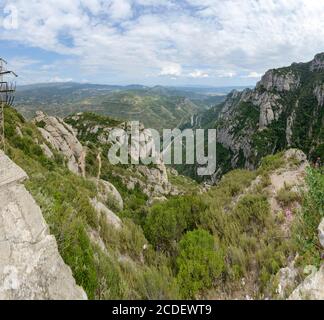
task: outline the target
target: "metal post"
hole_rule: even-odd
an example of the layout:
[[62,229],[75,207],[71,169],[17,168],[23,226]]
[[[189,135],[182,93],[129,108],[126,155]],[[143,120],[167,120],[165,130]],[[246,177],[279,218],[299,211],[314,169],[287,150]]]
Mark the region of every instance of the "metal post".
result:
[[4,77],[8,75],[12,75],[16,77],[18,76],[12,71],[6,70],[5,65],[7,63],[4,59],[0,58],[0,101],[1,105],[0,114],[0,124],[1,128],[0,133],[0,149],[1,149],[6,153],[5,130],[5,116],[4,112],[6,106],[12,106],[14,101],[14,97],[13,95],[15,91],[15,85],[12,83],[5,81]]

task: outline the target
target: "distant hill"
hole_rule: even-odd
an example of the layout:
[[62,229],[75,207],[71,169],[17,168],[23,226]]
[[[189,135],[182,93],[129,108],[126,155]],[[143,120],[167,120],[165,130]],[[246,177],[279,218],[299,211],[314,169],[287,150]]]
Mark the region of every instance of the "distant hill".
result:
[[109,116],[123,120],[139,120],[143,122],[146,127],[152,127],[157,129],[177,127],[191,119],[191,117],[202,111],[209,109],[224,101],[226,94],[233,88],[176,87],[165,87],[161,86],[149,87],[138,85],[121,86],[107,85],[71,83],[59,83],[37,84],[18,87],[16,101],[17,109],[27,118],[32,118],[37,110],[41,110],[51,115],[63,117],[78,112],[85,112],[89,111]]

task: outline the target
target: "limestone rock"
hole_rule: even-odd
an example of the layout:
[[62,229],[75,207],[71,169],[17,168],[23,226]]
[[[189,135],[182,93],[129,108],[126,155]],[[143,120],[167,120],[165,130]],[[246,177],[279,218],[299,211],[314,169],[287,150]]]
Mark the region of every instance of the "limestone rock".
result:
[[1,150],[0,153],[0,188],[5,187],[9,185],[18,183],[22,182],[27,179],[27,175],[21,168],[16,165],[6,156],[4,154]]
[[259,82],[257,86],[259,87],[263,87],[267,90],[269,91],[274,90],[279,91],[277,92],[289,91],[297,89],[300,83],[300,78],[294,72],[290,71],[286,73],[279,73],[274,70],[269,70],[262,78],[260,82]]
[[324,53],[319,53],[321,54],[317,54],[314,59],[311,63],[310,69],[312,72],[317,71],[323,71],[324,69]]
[[40,146],[43,152],[47,158],[51,159],[55,156],[54,155],[50,148],[44,143],[45,144],[41,144]]
[[34,120],[35,123],[42,123],[42,127],[38,128],[44,138],[52,147],[54,149],[61,153],[68,161],[68,168],[73,172],[80,175],[85,176],[85,152],[82,145],[78,140],[73,129],[61,119],[59,118],[45,115],[43,112],[36,112],[37,116]]
[[292,130],[296,115],[294,111],[293,111],[291,115],[287,118],[286,135],[286,139],[288,147],[290,147],[292,144],[293,131]]
[[66,265],[59,254],[55,238],[49,234],[48,228],[40,209],[30,194],[21,183],[27,176],[22,169],[17,166],[0,151],[0,275],[0,299],[11,300],[79,300],[87,298],[83,289],[77,286],[74,279],[70,268]]
[[280,269],[277,275],[279,281],[278,286],[276,292],[277,293],[279,298],[283,300],[286,296],[288,290],[295,287],[298,276],[298,271],[294,266],[292,263],[291,265],[285,268]]
[[113,226],[117,229],[120,229],[122,226],[122,222],[120,218],[114,213],[109,209],[101,202],[96,199],[91,199],[90,201],[93,208],[97,211],[98,215],[103,214],[106,218],[107,223]]
[[107,203],[112,202],[113,202],[114,207],[115,205],[119,211],[122,211],[124,207],[123,199],[117,189],[110,182],[103,180],[99,180],[98,185],[98,196],[101,202]]
[[314,95],[316,96],[318,103],[320,107],[323,107],[324,103],[324,85],[322,84],[323,85],[318,85],[314,90]]
[[321,244],[321,245],[324,249],[324,219],[323,217],[321,224],[320,224],[318,229],[319,233],[319,240]]
[[313,273],[304,280],[304,282],[295,289],[289,298],[289,300],[324,300],[324,264],[320,269],[320,270],[314,273]]

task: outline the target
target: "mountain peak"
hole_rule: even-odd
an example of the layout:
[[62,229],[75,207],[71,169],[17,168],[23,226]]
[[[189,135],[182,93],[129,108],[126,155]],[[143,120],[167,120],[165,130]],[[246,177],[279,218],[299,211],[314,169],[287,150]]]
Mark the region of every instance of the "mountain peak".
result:
[[324,69],[324,52],[322,53],[317,54],[311,62],[311,65],[310,70],[313,71],[323,71]]

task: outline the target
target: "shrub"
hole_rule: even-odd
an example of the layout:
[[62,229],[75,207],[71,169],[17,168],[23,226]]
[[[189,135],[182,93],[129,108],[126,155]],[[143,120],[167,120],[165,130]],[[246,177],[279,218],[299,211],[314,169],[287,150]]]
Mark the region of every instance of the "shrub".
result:
[[222,251],[215,245],[214,237],[204,230],[200,229],[187,233],[180,242],[179,247],[179,254],[177,260],[177,264],[178,270],[177,279],[182,297],[186,299],[194,298],[201,289],[207,289],[211,287],[216,279],[220,276],[224,269],[224,259]]
[[277,154],[268,156],[262,159],[260,167],[258,171],[262,174],[263,173],[267,173],[275,170],[278,169],[283,166],[285,162],[283,158],[283,153],[279,153]]
[[234,210],[234,215],[238,220],[243,229],[250,232],[254,232],[253,228],[263,228],[266,218],[270,211],[270,208],[266,197],[262,195],[253,195],[249,194],[240,199]]
[[197,222],[200,212],[205,209],[203,202],[199,198],[187,196],[189,197],[179,197],[171,199],[167,202],[155,204],[151,209],[146,220],[145,226],[144,228],[146,237],[155,247],[165,251],[171,252],[175,250],[174,246],[176,242],[180,240],[184,232],[189,230],[193,230]]

